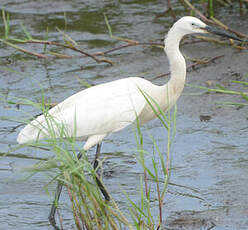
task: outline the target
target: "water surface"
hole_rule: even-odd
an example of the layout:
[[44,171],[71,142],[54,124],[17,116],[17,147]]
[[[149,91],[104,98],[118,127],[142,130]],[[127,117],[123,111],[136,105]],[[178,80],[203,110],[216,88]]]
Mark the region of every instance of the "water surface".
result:
[[[215,94],[204,94],[194,88],[186,87],[178,103],[177,132],[172,146],[173,164],[171,183],[164,205],[164,219],[169,217],[165,224],[176,229],[180,227],[176,220],[184,219],[184,229],[198,229],[215,224],[215,230],[247,229],[248,212],[247,187],[248,162],[247,145],[248,124],[247,107],[239,108],[217,106],[214,102],[221,101],[243,101],[238,97]],[[34,38],[44,39],[48,28],[48,39],[63,42],[63,37],[56,28],[63,30],[79,44],[81,48],[93,53],[113,48],[124,43],[109,37],[103,14],[107,15],[114,35],[142,41],[161,40],[173,21],[170,17],[154,18],[167,8],[163,1],[99,1],[18,1],[2,0],[1,5],[11,16],[11,36],[16,37],[24,37],[21,27],[22,23]],[[0,88],[1,98],[10,99],[17,97],[27,98],[36,102],[41,101],[42,87],[47,101],[58,102],[84,88],[78,78],[83,79],[91,84],[96,84],[126,77],[139,76],[149,79],[168,71],[168,64],[162,49],[145,47],[131,47],[117,51],[106,57],[114,62],[113,67],[105,63],[99,64],[88,58],[39,60],[16,51],[0,43]],[[47,219],[53,197],[54,186],[50,186],[50,196],[43,189],[49,179],[43,174],[38,174],[28,180],[24,180],[26,175],[18,170],[36,163],[39,157],[44,158],[53,156],[53,153],[29,148],[18,149],[8,156],[2,155],[17,146],[16,138],[20,128],[14,129],[19,123],[8,120],[25,119],[29,115],[38,113],[37,109],[27,106],[20,106],[19,110],[15,105],[0,101],[0,108],[0,175],[0,229],[37,230],[50,229]],[[105,176],[104,181],[115,199],[125,209],[125,197],[120,191],[120,185],[137,202],[140,177],[142,171],[133,154],[136,144],[131,127],[107,138],[102,147],[103,154],[108,157],[104,170],[111,171],[111,177]],[[183,53],[188,57],[198,58],[211,57],[223,54],[224,57],[205,67],[188,73],[187,83],[205,85],[207,81],[230,85],[232,80],[243,80],[248,71],[247,66],[247,51],[239,52],[233,48],[212,44],[202,43],[182,46]],[[165,151],[167,136],[159,121],[155,120],[146,126],[158,142],[161,149]],[[234,12],[229,16],[232,20],[223,19],[229,25],[241,31],[247,31],[248,18],[241,18]],[[70,212],[70,204],[65,191],[62,200],[64,226],[69,229],[72,223]],[[44,48],[37,44],[22,45],[27,49],[39,52]],[[152,141],[145,137],[145,148],[152,153]],[[212,119],[208,122],[200,122],[200,115],[209,115]],[[78,55],[71,51],[67,51],[54,47],[53,52],[65,52],[70,55]],[[162,78],[153,82],[162,85],[166,80]],[[0,29],[0,36],[3,36],[3,24],[1,20]]]

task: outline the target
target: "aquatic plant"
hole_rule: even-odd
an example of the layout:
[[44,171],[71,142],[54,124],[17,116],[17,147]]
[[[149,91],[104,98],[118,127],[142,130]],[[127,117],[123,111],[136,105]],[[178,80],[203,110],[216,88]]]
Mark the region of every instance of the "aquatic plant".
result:
[[[97,186],[97,178],[101,180],[95,170],[88,158],[87,154],[78,147],[78,143],[75,138],[69,136],[66,131],[65,127],[59,125],[48,112],[49,107],[47,107],[43,95],[41,104],[34,103],[23,98],[23,102],[40,109],[45,116],[50,138],[41,142],[37,142],[25,145],[34,148],[42,148],[48,149],[55,155],[52,158],[40,161],[31,167],[24,170],[31,172],[30,176],[36,173],[41,172],[51,176],[48,185],[56,181],[60,181],[66,187],[71,203],[71,208],[74,218],[75,226],[79,229],[159,229],[163,222],[163,205],[171,171],[171,157],[170,149],[176,126],[176,106],[174,111],[169,112],[167,116],[153,99],[147,95],[141,92],[161,123],[164,130],[167,134],[166,151],[161,151],[155,139],[146,128],[142,131],[137,117],[136,125],[133,128],[137,145],[137,149],[132,151],[136,152],[137,160],[142,167],[145,175],[140,177],[140,186],[138,187],[140,195],[139,200],[133,201],[129,196],[128,191],[122,191],[126,196],[129,213],[124,213],[113,199],[109,202],[105,201],[100,191]],[[144,132],[150,139],[153,145],[153,152],[148,152],[143,144]],[[154,216],[154,205],[158,209],[159,217]],[[60,228],[63,229],[63,217],[59,216]],[[82,153],[82,157],[79,161],[77,157],[78,151]],[[100,163],[98,167],[104,164],[104,158]],[[58,130],[60,134],[58,139],[56,138]],[[152,161],[152,168],[147,165]],[[54,128],[54,123],[57,129],[56,134]],[[108,192],[111,197],[111,191]],[[26,123],[30,122],[27,119]]]
[[[203,90],[201,93],[207,93],[205,92],[212,93],[217,93],[229,95],[233,95],[240,96],[244,101],[245,102],[228,101],[224,101],[220,102],[216,101],[214,103],[225,106],[232,106],[239,107],[248,106],[248,92],[247,90],[248,82],[247,80],[248,76],[247,74],[243,76],[243,79],[245,80],[234,80],[230,81],[231,85],[230,87],[236,88],[234,89],[229,89],[220,84],[215,84],[215,87],[211,86],[202,86],[190,84],[187,84],[187,86],[200,89]],[[237,87],[238,89],[238,90],[236,89]]]

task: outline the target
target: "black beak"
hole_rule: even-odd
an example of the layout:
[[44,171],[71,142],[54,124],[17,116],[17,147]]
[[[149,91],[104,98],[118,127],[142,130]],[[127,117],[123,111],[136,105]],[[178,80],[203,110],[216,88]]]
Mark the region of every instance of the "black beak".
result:
[[227,32],[216,28],[209,26],[204,27],[206,28],[201,28],[204,30],[210,33],[218,35],[224,37],[233,39],[239,41],[243,42],[245,41],[232,34],[230,34]]

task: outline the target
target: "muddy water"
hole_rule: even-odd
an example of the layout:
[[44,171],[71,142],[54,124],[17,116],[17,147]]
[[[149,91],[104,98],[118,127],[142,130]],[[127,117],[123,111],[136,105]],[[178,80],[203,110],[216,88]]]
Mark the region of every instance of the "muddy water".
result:
[[[239,108],[218,106],[214,102],[226,101],[243,102],[239,97],[216,94],[203,94],[200,90],[186,86],[184,92],[178,103],[177,132],[172,146],[173,160],[173,169],[171,182],[164,206],[167,229],[207,229],[213,226],[216,230],[248,229],[248,154],[247,147],[248,125],[248,107]],[[15,37],[23,36],[21,25],[22,23],[34,38],[45,38],[45,30],[49,28],[48,39],[62,41],[63,38],[56,28],[67,28],[67,32],[81,47],[90,52],[97,52],[117,46],[122,43],[109,38],[103,16],[103,12],[108,16],[114,35],[145,41],[161,39],[172,21],[166,17],[155,20],[155,16],[166,8],[163,1],[124,2],[112,1],[18,1],[2,0],[1,5],[11,16],[11,34]],[[92,84],[96,84],[125,77],[140,76],[150,79],[169,70],[167,60],[161,50],[141,47],[132,47],[120,50],[107,57],[115,63],[112,67],[107,64],[96,64],[93,60],[84,58],[68,60],[39,60],[20,53],[0,43],[0,86],[1,98],[10,99],[14,97],[23,97],[40,102],[42,87],[48,100],[58,102],[70,95],[84,88],[78,79],[83,79]],[[43,174],[38,174],[26,181],[25,176],[19,169],[34,164],[38,159],[53,156],[51,152],[40,151],[26,148],[12,151],[12,155],[4,156],[5,153],[16,147],[16,139],[19,129],[13,129],[19,123],[8,120],[23,119],[29,114],[37,114],[37,110],[26,105],[19,108],[0,100],[0,229],[10,229],[33,230],[50,229],[47,220],[54,189],[53,185],[49,188],[50,196],[43,189],[49,179]],[[120,186],[127,191],[134,200],[138,200],[137,192],[141,170],[131,150],[136,147],[131,128],[108,137],[101,149],[107,158],[105,168],[112,173],[104,178],[106,185],[121,206],[125,208],[125,196],[120,192]],[[186,45],[181,48],[187,57],[200,58],[224,55],[224,57],[205,67],[188,73],[187,83],[203,85],[208,81],[229,86],[232,80],[243,80],[248,71],[246,51],[240,52],[231,48],[204,43],[195,45]],[[240,18],[235,11],[228,17],[222,12],[224,22],[243,32],[248,31],[248,17]],[[160,148],[164,149],[166,145],[166,134],[157,120],[147,125],[150,131],[158,141]],[[72,218],[69,213],[70,205],[65,192],[62,201],[64,224],[65,228],[70,229]],[[36,45],[23,45],[27,49],[39,51],[44,48]],[[200,122],[200,114],[212,117],[209,122]],[[151,141],[146,138],[145,147],[148,151],[152,151]],[[0,36],[3,36],[3,24],[1,20],[0,29]],[[154,83],[163,84],[164,79],[158,79]],[[53,52],[62,51],[54,47]],[[76,55],[69,50],[68,54]]]

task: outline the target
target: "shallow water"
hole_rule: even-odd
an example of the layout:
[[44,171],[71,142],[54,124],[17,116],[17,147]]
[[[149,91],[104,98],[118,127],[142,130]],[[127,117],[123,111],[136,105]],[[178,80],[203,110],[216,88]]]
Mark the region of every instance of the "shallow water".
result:
[[[168,218],[166,225],[172,229],[204,229],[214,223],[217,230],[248,229],[248,200],[247,196],[248,186],[248,157],[247,144],[248,124],[247,107],[239,108],[217,106],[214,102],[221,101],[243,101],[238,97],[215,94],[204,94],[199,90],[186,86],[183,94],[178,102],[177,131],[172,147],[173,167],[171,182],[164,206],[164,218]],[[123,43],[110,38],[104,20],[103,13],[107,14],[114,35],[142,41],[160,40],[168,29],[172,22],[171,18],[163,17],[155,20],[156,15],[166,8],[163,1],[128,1],[124,2],[110,1],[27,1],[23,0],[17,1],[4,0],[0,3],[11,16],[11,34],[15,37],[25,36],[21,30],[22,23],[34,38],[45,38],[46,28],[49,28],[48,39],[62,41],[63,37],[56,28],[67,29],[67,34],[71,37],[84,49],[92,53],[110,49]],[[44,91],[47,101],[59,102],[68,96],[84,88],[78,79],[83,79],[92,84],[96,84],[125,77],[140,76],[150,79],[160,74],[168,71],[168,63],[161,49],[142,47],[131,47],[117,51],[106,57],[115,62],[113,66],[106,64],[98,64],[89,58],[54,60],[38,60],[15,51],[11,48],[0,43],[0,92],[2,98],[22,97],[37,101],[41,100],[41,87]],[[35,114],[40,111],[27,106],[20,106],[20,110],[13,105],[0,101],[0,188],[0,229],[10,229],[33,230],[50,229],[47,218],[52,200],[53,186],[49,196],[43,189],[49,179],[43,174],[38,174],[28,180],[24,180],[26,175],[18,170],[36,163],[39,157],[50,157],[53,153],[24,148],[12,151],[12,155],[4,156],[3,154],[16,147],[16,137],[20,128],[13,129],[18,123],[8,120],[25,119],[26,113]],[[101,150],[107,158],[104,170],[111,171],[111,175],[104,178],[106,185],[113,196],[121,206],[125,207],[124,196],[120,191],[120,186],[127,191],[133,200],[137,200],[140,176],[142,171],[133,154],[136,144],[132,129],[128,129],[107,138]],[[234,49],[213,44],[202,44],[183,45],[182,49],[186,56],[195,58],[212,57],[223,53],[224,57],[204,67],[188,73],[187,83],[205,85],[206,80],[228,85],[233,80],[241,80],[248,73],[247,62],[247,51],[238,52]],[[157,120],[146,125],[158,142],[161,149],[165,149],[167,136]],[[248,31],[248,18],[240,18],[234,11],[229,22],[224,15],[223,20],[229,25],[240,31]],[[70,214],[70,204],[65,192],[62,201],[64,224],[67,229],[73,223]],[[26,49],[40,51],[44,47],[30,44],[22,46]],[[144,146],[148,151],[152,151],[152,142],[146,137]],[[212,117],[209,122],[200,122],[200,115],[208,115]],[[0,29],[0,36],[3,36],[3,25],[1,20]],[[178,224],[179,219],[184,219],[183,228]],[[164,79],[158,79],[154,83],[163,84]],[[54,47],[54,53],[62,50]],[[71,55],[76,55],[71,51],[66,52]]]

